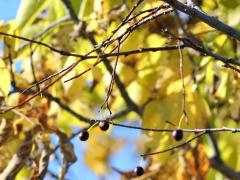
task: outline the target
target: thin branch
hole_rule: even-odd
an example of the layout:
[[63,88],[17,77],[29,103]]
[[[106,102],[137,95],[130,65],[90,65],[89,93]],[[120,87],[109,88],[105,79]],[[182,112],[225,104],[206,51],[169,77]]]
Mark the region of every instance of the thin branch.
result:
[[[118,88],[119,89],[122,96],[125,101],[129,107],[130,108],[134,110],[134,111],[140,115],[142,115],[142,111],[139,108],[132,100],[129,96],[126,90],[124,85],[121,81],[117,74],[115,74],[115,81]],[[92,44],[95,48],[96,52],[99,54],[103,54],[103,53],[100,48],[103,46],[98,47],[97,44],[96,40],[94,39],[93,35],[92,35],[88,33],[87,36],[87,37]],[[113,72],[113,69],[110,63],[107,58],[103,58],[103,62],[109,73]],[[75,13],[71,10],[72,8],[70,7],[69,10],[70,11],[73,13]],[[65,4],[66,8],[68,8],[69,6]],[[76,23],[77,23],[74,19],[74,17],[72,17],[75,22]],[[71,4],[70,5],[71,7]],[[71,17],[71,14],[70,15]]]
[[[61,75],[48,84],[43,88],[39,91],[34,94],[30,97],[24,100],[17,105],[10,107],[6,109],[0,109],[0,114],[3,114],[12,110],[13,109],[23,106],[25,104],[36,97],[41,94],[45,91],[50,87],[61,79],[77,66],[82,60],[82,58],[79,58],[78,60],[69,66],[57,73],[58,74],[62,73]],[[87,56],[94,51],[91,51],[84,56]],[[12,36],[14,36],[13,34]],[[94,50],[96,50],[95,48]]]
[[129,12],[121,22],[117,28],[112,32],[112,35],[107,39],[109,40],[104,41],[103,44],[111,39],[118,30],[122,27],[123,27],[123,26],[128,20],[131,15],[135,10],[144,0],[138,0],[134,5]]
[[[55,97],[51,94],[47,92],[45,92],[41,95],[49,100],[54,102],[56,103],[63,109],[69,113],[74,116],[80,121],[81,121],[92,124],[93,122],[94,121],[90,118],[84,116],[75,111],[67,105],[62,102],[58,97]],[[129,113],[132,109],[128,108],[129,109],[126,109],[117,113],[112,116],[112,119],[117,119]],[[34,94],[38,91],[30,90],[29,90],[24,92],[26,94]],[[14,87],[14,89],[12,93],[17,92],[21,92],[22,90],[20,88]],[[106,119],[109,120],[109,118]]]
[[99,59],[101,60],[98,60],[90,67],[86,69],[82,72],[81,73],[69,78],[70,79],[65,80],[64,83],[66,83],[73,80],[74,79],[75,79],[83,75],[91,70],[96,66],[103,61],[103,59]]
[[[33,35],[31,39],[34,40],[32,39],[36,39],[40,37],[41,37],[41,41],[43,39],[43,35],[45,35],[44,38],[48,32],[57,26],[61,24],[70,20],[71,20],[69,16],[66,16],[62,18],[55,21],[51,23],[47,26],[41,31],[38,33],[34,35]],[[18,52],[20,51],[30,44],[32,42],[29,42],[22,44],[18,50],[16,51]]]
[[[35,93],[35,94],[24,101],[17,105],[4,110],[0,111],[0,113],[4,113],[9,111],[17,107],[20,107],[32,99],[39,95],[59,80],[74,68],[80,62],[84,59],[83,57],[87,57],[92,51],[91,51],[74,63],[68,67],[44,79],[37,83],[36,83],[28,88],[29,89],[34,86],[46,81],[47,80],[62,73],[64,73],[43,88],[42,90]],[[204,48],[196,45],[188,39],[176,37],[174,38],[181,40],[186,44],[183,46],[188,46],[205,54],[205,55],[209,55],[223,62],[228,64],[230,63],[234,64],[239,65],[240,63],[236,61],[231,59],[227,59],[221,56],[217,55],[213,53],[209,50],[207,50]],[[139,108],[129,97],[122,82],[119,82],[120,80],[118,76],[116,76],[116,83],[118,87],[120,90],[122,97],[124,97],[126,102],[129,106],[133,107],[134,111],[140,113],[141,115],[141,110],[139,110]],[[103,56],[103,59],[102,59],[108,68],[107,68],[110,73],[113,69],[107,59]],[[148,49],[145,49],[135,50],[134,53],[139,53],[145,51],[154,51],[158,48],[152,48]],[[172,48],[166,47],[168,48],[161,47],[157,50],[172,49],[176,48],[178,47],[170,47]],[[91,37],[92,44],[97,44],[93,37]],[[98,48],[99,49],[94,49],[98,51],[98,53],[102,54],[101,50]],[[130,52],[126,52],[121,54],[122,55],[128,55],[129,53]],[[15,35],[11,35],[9,36],[14,36],[15,38]],[[22,37],[18,37],[24,39],[26,39]],[[7,35],[9,34],[4,34]]]
[[[107,120],[109,123],[112,123],[112,121],[109,121],[110,119],[110,118],[105,118],[107,119],[105,120],[91,120],[91,122],[87,127],[80,130],[72,134],[70,138],[68,139],[70,140],[74,138],[79,135],[79,133],[83,131],[83,130],[90,129],[88,128],[93,127],[91,126],[97,122],[104,121],[106,121]],[[116,113],[111,117],[111,120],[117,119],[122,117],[132,111],[131,109],[126,109],[122,111],[121,111],[117,113]],[[59,145],[57,145],[54,149],[52,153],[54,153],[59,147]],[[116,123],[112,124],[115,125],[115,124]]]
[[[213,128],[197,129],[180,129],[184,132],[189,133],[195,133],[212,132],[224,132],[226,131],[234,133],[240,133],[240,129],[234,128],[223,127],[221,128]],[[135,129],[144,131],[161,132],[172,132],[176,130],[177,129],[164,129],[148,128],[136,126],[126,125],[113,122],[110,121],[109,123],[115,126],[126,128]],[[103,121],[101,120],[93,120],[96,121]]]
[[[62,102],[59,98],[55,97],[51,94],[47,92],[44,92],[42,93],[43,97],[47,98],[47,99],[56,103],[64,110],[68,112],[74,116],[81,121],[88,123],[90,123],[91,119],[84,116],[78,113],[72,109],[67,105]],[[30,90],[24,91],[24,94],[36,94],[38,91],[33,90],[29,89]],[[22,92],[22,90],[20,88],[16,87],[15,86],[13,92]]]
[[224,64],[223,67],[231,69],[238,73],[240,73],[240,69],[239,69],[232,65],[228,64]]
[[153,14],[151,14],[151,13],[145,16],[141,19],[126,29],[125,32],[124,32],[120,35],[110,40],[111,39],[104,41],[104,43],[100,46],[102,46],[106,47],[105,46],[110,44],[118,40],[118,39],[122,39],[125,35],[129,35],[129,33],[133,32],[133,31],[141,26],[146,23],[161,16],[172,13],[175,10],[171,9],[168,9],[168,10],[161,12],[156,12]]
[[22,107],[22,106],[36,97],[41,94],[54,84],[58,81],[69,72],[77,65],[78,61],[74,63],[68,67],[67,67],[65,72],[60,76],[47,85],[39,91],[34,94],[30,97],[24,100],[17,105],[4,109],[0,109],[0,114],[3,114],[12,110],[16,108]]
[[[186,119],[186,123],[189,123],[189,119],[186,111],[186,92],[185,87],[184,76],[183,61],[183,56],[182,51],[180,47],[180,41],[178,41],[178,43],[179,49],[178,47],[179,53],[179,66],[180,76],[182,84],[182,111],[183,115],[182,117],[184,117]],[[181,118],[179,124],[180,127],[181,123],[182,119],[183,118]]]
[[179,145],[166,149],[161,151],[144,154],[139,155],[142,157],[154,155],[163,153],[174,150],[181,147],[186,145],[193,141],[194,140],[199,138],[205,134],[206,134],[206,131],[202,133],[196,136],[195,136],[187,141]]
[[[37,83],[38,82],[37,79],[34,66],[33,57],[33,53],[34,53],[32,49],[32,44],[31,42],[29,48],[30,46],[30,59],[31,69],[34,81],[34,83]],[[40,91],[40,87],[41,86],[37,85],[37,90]]]
[[197,8],[186,5],[177,0],[163,0],[174,8],[190,16],[195,17],[204,22],[215,29],[216,29],[240,41],[240,32],[227,25],[220,21],[216,18],[212,16],[210,16],[199,9]]
[[59,175],[55,174],[49,170],[48,169],[47,173],[50,177],[51,175],[51,178],[53,178],[57,180],[58,180],[58,176]]
[[156,13],[158,10],[163,9],[168,9],[171,7],[167,4],[164,4],[160,5],[156,7],[142,11],[128,19],[127,22],[133,21],[135,19],[139,16],[143,14],[148,12],[149,13]]
[[0,31],[0,35],[8,36],[19,39],[32,43],[34,43],[45,47],[51,50],[52,51],[56,52],[62,55],[68,56],[72,55],[70,56],[79,57],[84,57],[77,54],[70,53],[67,51],[57,49],[52,46],[49,45],[40,41],[34,40],[35,39],[30,39],[25,37],[19,36],[12,34],[1,32]]
[[[178,46],[167,46],[163,47],[147,48],[142,48],[135,50],[122,52],[116,53],[112,53],[100,54],[97,56],[90,56],[89,53],[86,55],[81,55],[62,50],[57,49],[49,45],[42,42],[30,39],[24,37],[6,33],[0,32],[1,35],[9,36],[12,37],[26,41],[44,46],[55,52],[65,56],[70,56],[77,57],[81,58],[81,61],[88,59],[101,58],[111,57],[119,55],[120,56],[128,56],[134,54],[153,51],[152,52],[168,50],[173,50],[178,49]],[[188,47],[194,49],[199,52],[203,55],[205,55],[213,57],[214,59],[222,61],[224,63],[240,66],[240,62],[231,58],[227,58],[214,53],[211,51],[201,46],[199,46],[195,44],[190,40],[186,38],[177,37],[175,36],[174,38],[182,41],[183,43],[180,48],[183,48]],[[60,72],[57,72],[46,79],[49,79],[60,74]],[[90,52],[92,52],[100,48],[100,46],[92,51]],[[63,69],[62,72],[64,71]]]
[[[121,95],[125,101],[129,108],[131,108],[137,113],[141,116],[142,114],[142,110],[139,109],[139,108],[132,100],[129,96],[124,85],[121,81],[118,75],[116,73],[115,76],[115,82],[121,94]],[[108,59],[104,57],[103,58],[103,62],[109,73],[113,72],[113,68]],[[94,47],[98,44],[97,43],[93,36],[89,34],[88,37],[89,41],[91,42]],[[102,51],[100,49],[96,49],[97,53],[102,54]]]
[[[114,83],[115,81],[116,70],[119,59],[119,55],[116,56],[116,61],[114,67],[114,68],[111,75],[111,79],[108,89],[106,99],[102,105],[101,108],[102,108],[106,105],[108,110],[110,114],[110,119],[112,114],[110,107],[109,106],[109,102],[108,102],[112,92]],[[121,41],[121,40],[118,41],[117,52],[118,54],[120,50]]]

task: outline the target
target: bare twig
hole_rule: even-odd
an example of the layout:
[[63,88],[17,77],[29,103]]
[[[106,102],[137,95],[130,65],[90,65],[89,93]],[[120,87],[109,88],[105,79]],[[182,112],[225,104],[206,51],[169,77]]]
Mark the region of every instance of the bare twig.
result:
[[[118,75],[116,73],[115,76],[115,81],[118,88],[121,94],[121,95],[125,101],[129,108],[131,108],[140,115],[142,115],[142,110],[139,109],[139,108],[132,100],[129,96],[124,85],[121,81]],[[108,59],[104,57],[103,60],[103,62],[109,73],[111,73],[113,72],[113,68]],[[97,43],[93,36],[89,34],[88,37],[89,41],[91,42],[94,47],[95,45],[96,47]],[[99,49],[97,49],[97,53],[102,54],[102,51]]]
[[161,5],[160,5],[156,7],[142,11],[128,19],[127,22],[133,21],[134,20],[139,16],[148,12],[149,13],[156,13],[158,10],[163,9],[168,9],[171,7],[167,4],[163,4]]
[[[102,108],[106,105],[108,110],[110,114],[110,119],[112,115],[112,114],[111,110],[109,106],[109,102],[108,101],[110,97],[112,92],[115,79],[117,65],[118,63],[119,57],[117,54],[116,59],[116,60],[113,71],[112,70],[111,80],[108,88],[106,100],[104,102],[101,107]],[[117,49],[117,53],[119,53],[120,49],[121,41],[120,43],[121,39],[120,41],[119,39]]]
[[[179,66],[180,76],[182,83],[182,111],[183,115],[182,118],[183,116],[186,120],[186,123],[189,123],[189,119],[186,111],[186,93],[184,79],[183,61],[183,56],[182,51],[180,47],[180,43],[178,40],[179,52],[180,57],[179,60]],[[181,125],[181,123],[182,119],[181,117],[179,124],[180,127]]]
[[[10,34],[6,33],[0,32],[0,34],[24,40],[29,42],[38,44],[48,48],[53,51],[62,55],[66,56],[70,56],[77,57],[81,58],[81,61],[88,59],[100,58],[118,56],[116,55],[123,56],[128,56],[134,54],[146,52],[150,52],[150,51],[154,52],[168,50],[173,50],[178,49],[178,46],[168,46],[162,47],[146,48],[142,48],[135,50],[122,52],[116,53],[112,53],[100,54],[97,56],[91,56],[89,55],[90,53],[87,55],[81,55],[62,50],[57,49],[47,44],[43,43],[42,42],[30,39],[20,36]],[[182,48],[186,48],[186,47],[194,49],[199,52],[203,55],[205,55],[213,57],[214,59],[222,61],[224,63],[240,66],[240,62],[231,58],[227,58],[219,55],[201,46],[195,44],[190,40],[186,38],[176,37],[175,35],[175,38],[181,41],[182,41],[181,49]],[[58,72],[46,78],[47,80],[62,73],[62,72],[66,70],[67,69],[64,69],[60,72]],[[99,46],[98,48],[94,49],[94,51],[100,48]],[[46,80],[41,80],[44,81]]]
[[[59,98],[55,97],[52,94],[45,92],[42,93],[43,97],[44,97],[51,101],[53,101],[58,104],[61,108],[65,110],[74,116],[81,121],[89,123],[92,120],[78,113],[72,109],[67,105],[62,102]],[[33,90],[29,89],[30,90],[24,91],[24,94],[36,94],[38,91]],[[21,92],[22,90],[17,87],[14,87],[13,93],[14,92]]]
[[40,41],[39,41],[32,39],[31,39],[24,37],[11,34],[2,32],[0,32],[0,35],[8,36],[19,39],[32,43],[34,43],[45,47],[49,49],[54,52],[56,52],[62,55],[69,56],[69,55],[77,57],[83,57],[77,54],[70,53],[67,51],[57,49],[52,46],[49,45]]
[[[41,31],[38,33],[34,35],[33,35],[31,39],[33,40],[34,39],[41,38],[41,41],[48,33],[48,32],[57,26],[61,24],[70,20],[71,20],[69,16],[66,16],[62,18],[55,21],[51,23],[47,26]],[[27,42],[23,44],[22,44],[18,50],[16,51],[18,52],[20,51],[30,44],[32,42]]]
[[[33,77],[34,83],[37,83],[38,82],[37,79],[34,67],[33,58],[33,54],[32,45],[31,42],[29,48],[30,46],[30,59],[31,69]],[[37,90],[40,91],[40,87],[41,86],[37,85]]]
[[[105,42],[109,41],[120,28],[123,27],[123,26],[128,20],[131,15],[135,10],[144,0],[138,0],[134,5],[129,12],[121,22],[117,28],[112,32],[112,35],[108,38],[109,39],[105,41]],[[104,45],[104,42],[103,43]]]
[[[234,128],[223,127],[221,128],[213,128],[197,129],[180,129],[184,132],[189,133],[195,133],[212,132],[226,132],[226,131],[234,133],[240,133],[240,129]],[[126,128],[135,129],[144,131],[161,132],[172,132],[176,130],[177,129],[162,129],[150,128],[135,126],[121,124],[109,121],[111,122],[108,122],[115,126]],[[101,120],[93,120],[96,121],[103,121]]]
[[179,145],[166,149],[161,151],[144,154],[141,154],[142,157],[153,155],[159,154],[174,150],[178,148],[186,145],[187,144],[188,144],[194,140],[199,138],[205,134],[207,133],[205,132],[204,132],[200,134],[195,136],[187,141]]

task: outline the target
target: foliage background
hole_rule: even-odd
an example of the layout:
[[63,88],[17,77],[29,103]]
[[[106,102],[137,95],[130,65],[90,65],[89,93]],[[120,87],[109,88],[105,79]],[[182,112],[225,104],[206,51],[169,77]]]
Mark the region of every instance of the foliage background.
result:
[[[142,121],[133,112],[119,121],[154,128],[172,128],[164,121],[169,120],[177,125],[181,116],[181,80],[179,74],[179,54],[176,50],[172,52],[154,52],[122,58],[118,65],[117,72],[126,86],[130,96],[138,105],[142,105],[151,98],[144,110]],[[209,57],[203,57],[191,51],[183,51],[184,61],[184,71],[187,96],[186,101],[188,114],[190,121],[190,126],[183,122],[181,127],[188,128],[220,127],[225,126],[238,128],[239,116],[239,75],[231,70],[221,67],[222,64]],[[142,132],[114,127],[107,135],[94,128],[89,135],[106,139],[104,145],[92,138],[87,144],[82,144],[74,137],[73,142],[78,161],[70,167],[66,177],[79,176],[76,174],[84,174],[89,167],[98,176],[106,176],[110,179],[117,178],[117,172],[106,170],[112,166],[124,171],[130,171],[140,162],[137,154],[145,151],[148,147],[153,150],[165,149],[178,143],[172,142],[169,135],[149,132],[145,134],[151,140],[140,144],[146,136],[139,135]],[[99,114],[97,110],[104,100],[110,77],[103,65],[99,65],[88,74],[68,84],[60,83],[54,85],[50,91],[54,95],[60,97],[74,109],[89,117],[97,118],[106,117],[107,111]],[[24,37],[31,37],[50,23],[66,15],[66,11],[61,1],[46,1],[36,8],[34,5],[35,1],[30,1],[34,4],[29,5],[28,9],[20,9],[16,20],[9,21],[8,33],[15,33]],[[113,8],[116,2],[108,1],[102,11],[97,1],[86,1],[72,1],[80,17],[88,22],[90,31],[97,29],[96,39],[100,42],[107,38],[119,22],[115,16],[107,17],[107,12]],[[71,22],[59,28],[54,29],[43,41],[61,49],[82,54],[87,52],[93,48],[86,39],[68,42],[74,26]],[[60,56],[39,46],[34,53],[34,63],[37,69],[37,78],[40,79],[74,62],[75,58]],[[121,51],[125,51],[145,47],[164,46],[167,42],[167,38],[160,37],[155,24],[152,22],[133,33],[121,47]],[[228,1],[205,1],[202,5],[203,10],[217,16],[225,23],[239,29],[239,11],[240,7],[238,0],[229,2]],[[239,50],[238,43],[223,34],[215,31],[198,36],[204,45],[212,49],[223,56],[235,58],[239,58]],[[238,136],[227,133],[220,133],[216,137],[224,162],[235,170],[239,170]],[[78,121],[67,113],[58,109],[55,104],[51,104],[48,114],[50,121],[69,136],[86,125]],[[16,76],[20,86],[25,87],[34,80],[32,74],[30,66],[29,51],[25,48],[18,57],[14,57],[15,65],[20,64],[21,73],[16,67]],[[180,159],[185,156],[168,153],[153,157],[153,164],[164,163],[176,158]],[[116,89],[113,93],[111,110],[116,113],[125,106],[123,100],[119,98],[119,93]],[[213,30],[201,22],[192,22],[186,30],[196,34],[203,31]],[[93,61],[84,62],[68,75],[65,79],[81,72],[91,65]],[[212,151],[206,136],[201,143],[204,147],[204,153],[211,157]],[[173,19],[161,19],[168,28],[178,33]],[[219,172],[213,169],[206,170],[208,178],[224,178]],[[125,148],[106,165],[107,156],[121,148]],[[19,180],[33,172],[26,166],[18,176]],[[4,84],[0,87],[7,95],[11,88],[5,77]],[[57,162],[52,160],[48,169],[57,175]],[[186,153],[185,164],[189,165],[192,157],[191,151],[186,150],[181,153]],[[8,104],[15,104],[18,97],[11,95],[6,99]],[[149,1],[139,8],[153,7],[160,2]],[[10,38],[8,41],[17,48],[22,42]],[[113,22],[105,34],[104,25],[110,18]],[[49,12],[41,14],[41,18],[35,19],[47,5]],[[18,139],[7,145],[19,144],[22,140],[20,133]],[[44,108],[36,102],[41,101],[44,106],[44,101],[39,98],[34,101],[37,108]],[[170,166],[166,164],[165,175],[171,175]],[[97,84],[93,93],[88,93],[95,80]],[[58,142],[56,136],[51,135],[51,141],[54,145]],[[96,20],[97,13],[102,13],[102,17],[98,19],[101,23],[97,25]],[[88,171],[87,179],[93,179],[94,175]],[[24,119],[24,131],[30,128]],[[31,107],[27,107],[22,113],[28,112]],[[129,6],[133,5],[133,1],[128,1]],[[140,152],[136,152],[135,145],[139,148]],[[181,167],[185,163],[179,161]],[[36,118],[30,115],[31,120]],[[7,27],[3,25],[1,30]],[[60,152],[56,154],[61,157]],[[87,3],[85,7],[83,2]],[[186,136],[184,140],[190,137]]]

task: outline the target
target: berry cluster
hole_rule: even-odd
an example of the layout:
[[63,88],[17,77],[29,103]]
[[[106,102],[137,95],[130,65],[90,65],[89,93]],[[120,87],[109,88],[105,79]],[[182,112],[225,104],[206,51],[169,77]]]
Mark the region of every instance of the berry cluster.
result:
[[[108,130],[110,126],[108,121],[100,121],[98,124],[99,128],[103,131],[107,131]],[[87,130],[84,130],[80,132],[79,135],[79,139],[82,141],[87,141],[89,137],[89,134]]]
[[[183,130],[181,129],[177,129],[172,132],[172,136],[174,140],[178,141],[182,140],[183,136]],[[100,121],[98,124],[99,128],[103,131],[107,131],[108,130],[110,126],[108,121]],[[83,130],[83,131],[79,133],[79,139],[82,141],[87,141],[89,137],[89,134],[87,130]],[[134,170],[135,175],[138,176],[142,176],[144,174],[144,170],[143,167],[139,166],[137,166]]]

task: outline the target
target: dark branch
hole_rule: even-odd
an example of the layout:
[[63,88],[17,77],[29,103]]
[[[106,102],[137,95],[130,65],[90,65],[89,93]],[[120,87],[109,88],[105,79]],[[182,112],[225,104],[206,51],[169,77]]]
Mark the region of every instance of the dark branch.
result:
[[210,16],[202,11],[194,7],[191,7],[182,3],[177,0],[163,0],[167,3],[177,10],[178,10],[193,17],[195,17],[204,22],[215,29],[216,29],[230,36],[235,38],[240,41],[240,32],[227,25],[220,21],[216,18],[212,16]]
[[79,22],[79,18],[78,17],[74,11],[74,10],[70,1],[71,0],[62,0],[62,1],[66,8],[71,18],[74,22],[75,23],[77,24]]
[[214,152],[214,154],[212,158],[210,158],[210,162],[212,167],[216,169],[226,176],[231,179],[240,179],[240,172],[237,172],[233,169],[225,164],[221,158],[221,155],[218,147],[217,142],[213,134],[211,133],[209,133],[209,135],[210,145],[211,145]]

